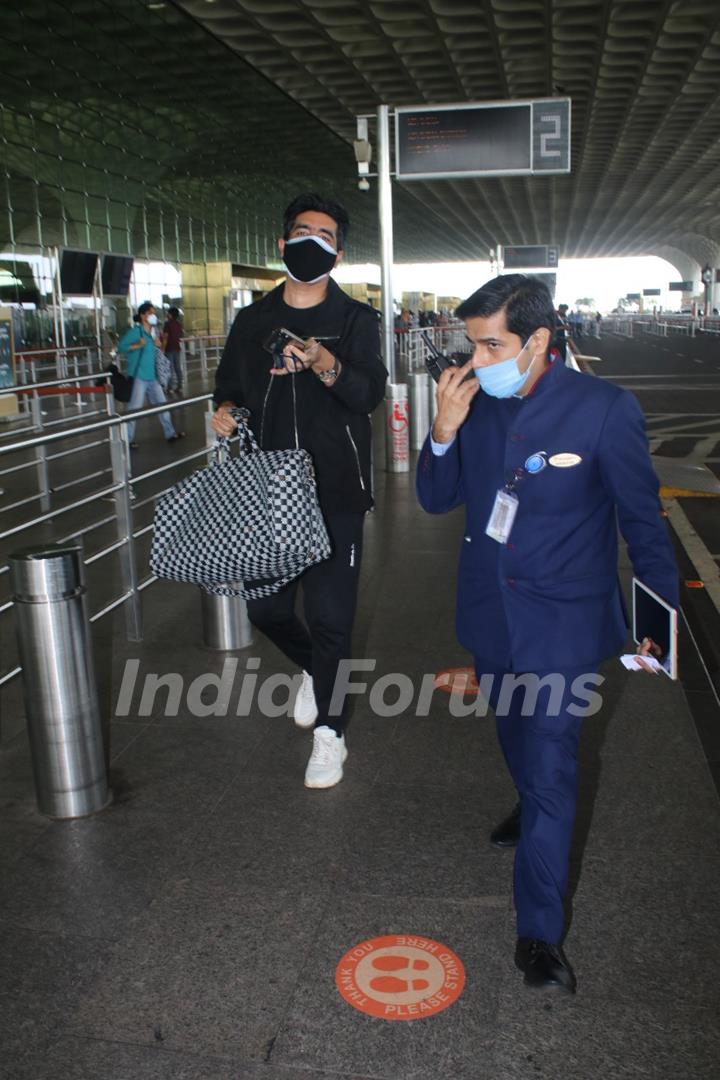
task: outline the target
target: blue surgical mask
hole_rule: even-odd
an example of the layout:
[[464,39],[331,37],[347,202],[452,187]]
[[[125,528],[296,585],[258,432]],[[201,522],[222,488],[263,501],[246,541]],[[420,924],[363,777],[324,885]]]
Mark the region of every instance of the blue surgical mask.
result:
[[528,346],[529,341],[518,356],[501,361],[494,364],[475,369],[475,374],[483,391],[488,395],[498,398],[508,398],[517,394],[523,387],[528,380],[535,356],[524,373],[519,370],[518,360]]

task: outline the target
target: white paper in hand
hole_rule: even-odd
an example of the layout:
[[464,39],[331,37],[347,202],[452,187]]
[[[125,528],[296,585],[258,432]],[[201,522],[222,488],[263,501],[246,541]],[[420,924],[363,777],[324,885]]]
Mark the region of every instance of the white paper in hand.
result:
[[633,671],[643,671],[643,666],[637,661],[643,661],[643,663],[655,670],[663,671],[666,674],[668,674],[664,666],[657,658],[650,656],[640,656],[636,654],[623,654],[619,659],[626,669]]

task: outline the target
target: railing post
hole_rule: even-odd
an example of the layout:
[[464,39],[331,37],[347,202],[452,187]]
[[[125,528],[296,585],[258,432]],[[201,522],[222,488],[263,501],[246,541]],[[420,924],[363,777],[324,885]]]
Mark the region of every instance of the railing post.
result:
[[204,381],[207,377],[207,359],[205,338],[200,338],[200,352],[201,374]]
[[216,435],[212,428],[212,419],[214,415],[214,406],[211,398],[207,404],[207,409],[205,413],[205,426],[206,442],[208,453],[207,458],[208,464],[212,464],[214,457],[214,450],[216,442]]
[[[26,385],[28,381],[27,370],[27,364],[24,353],[18,354],[19,379],[20,385]],[[18,397],[20,412],[27,414],[31,413],[31,405],[27,394],[20,394]]]
[[187,366],[187,352],[184,338],[180,343],[180,354],[181,368],[183,392],[187,395],[188,389]]
[[105,395],[105,402],[106,410],[109,416],[113,416],[117,415],[116,405],[113,387],[109,375],[106,375],[104,391]]
[[135,642],[142,641],[142,606],[138,583],[135,542],[133,534],[134,528],[130,482],[131,478],[130,461],[130,453],[126,424],[119,424],[109,428],[110,447],[113,482],[122,485],[114,494],[116,517],[117,539],[125,542],[119,550],[119,557],[123,590],[130,594],[124,606],[126,615],[126,632],[127,640]]
[[[41,497],[40,502],[42,512],[50,511],[49,482],[49,477],[46,446],[42,444],[35,447],[34,454],[36,463],[38,486]],[[32,392],[31,407],[31,412],[34,430],[41,435],[43,431],[41,404],[37,389]]]

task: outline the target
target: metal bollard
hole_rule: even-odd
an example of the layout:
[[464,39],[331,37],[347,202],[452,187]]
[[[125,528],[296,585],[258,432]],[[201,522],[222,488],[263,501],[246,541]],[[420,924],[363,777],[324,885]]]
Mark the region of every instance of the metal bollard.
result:
[[203,636],[203,644],[210,649],[221,651],[232,651],[249,647],[253,642],[252,627],[247,612],[246,600],[239,596],[227,596],[212,594],[201,588],[201,597]]
[[429,424],[431,428],[438,413],[437,395],[437,385],[433,379],[431,378],[429,382],[428,391],[429,415]]
[[432,380],[428,374],[423,372],[419,372],[409,375],[409,407],[410,429],[410,450],[421,450],[430,427],[430,384]]
[[20,550],[9,557],[18,643],[23,672],[24,694],[38,808],[43,815],[58,819],[83,817],[101,810],[110,801],[90,631],[85,599],[84,569],[81,545]]
[[386,387],[386,469],[390,472],[409,472],[409,431],[408,408],[408,386],[403,383],[398,384],[388,383]]

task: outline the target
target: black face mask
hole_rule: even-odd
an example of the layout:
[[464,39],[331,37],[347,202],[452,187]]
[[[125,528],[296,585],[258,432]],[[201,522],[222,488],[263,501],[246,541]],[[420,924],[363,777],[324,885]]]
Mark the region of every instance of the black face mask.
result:
[[295,280],[304,283],[313,284],[319,281],[328,274],[335,264],[337,253],[323,238],[315,236],[303,236],[285,242],[283,260],[291,277]]

